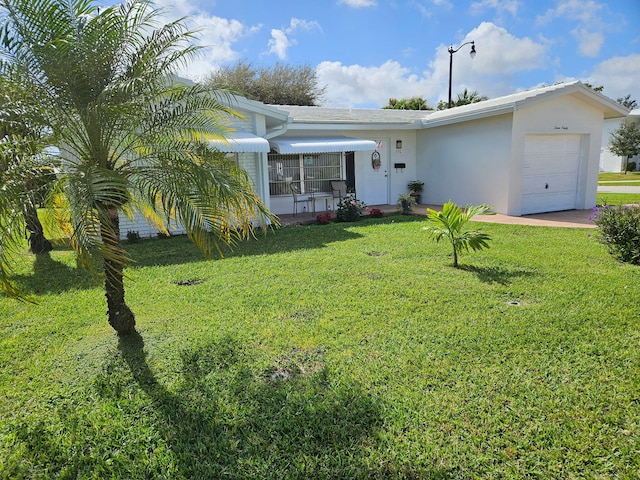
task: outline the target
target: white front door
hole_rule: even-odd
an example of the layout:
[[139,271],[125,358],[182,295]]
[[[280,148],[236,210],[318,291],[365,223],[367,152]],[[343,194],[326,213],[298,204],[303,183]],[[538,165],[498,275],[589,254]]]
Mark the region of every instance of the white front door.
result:
[[376,141],[376,150],[373,152],[357,152],[355,164],[356,190],[358,198],[362,200],[369,205],[385,205],[389,203],[388,185],[389,151],[389,139],[371,139]]

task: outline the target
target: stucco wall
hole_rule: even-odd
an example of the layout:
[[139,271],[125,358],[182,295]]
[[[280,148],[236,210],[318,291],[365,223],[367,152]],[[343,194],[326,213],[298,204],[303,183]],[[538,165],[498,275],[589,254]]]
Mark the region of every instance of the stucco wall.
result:
[[[407,184],[410,180],[416,179],[416,130],[356,130],[352,129],[336,130],[314,128],[303,133],[288,131],[286,137],[302,136],[327,137],[345,136],[370,140],[383,140],[383,147],[380,151],[386,170],[374,171],[371,162],[371,152],[355,152],[356,187],[358,198],[368,204],[388,203],[395,204],[399,193],[408,193]],[[291,197],[274,197],[270,199],[270,206],[272,211],[277,214],[288,214],[292,213],[293,206]],[[324,210],[325,206],[324,201],[317,201],[316,206],[318,211]],[[403,169],[394,169],[395,163],[403,163],[407,166]],[[396,149],[396,140],[402,140],[402,149]]]
[[576,200],[576,209],[588,209],[595,205],[596,198],[600,151],[603,123],[603,115],[602,111],[571,95],[531,105],[524,109],[515,112],[513,118],[512,167],[509,180],[511,187],[510,193],[508,215],[521,215],[522,160],[524,155],[525,135],[542,134],[579,135],[583,136],[582,151],[578,175],[578,184]]
[[423,194],[423,203],[441,205],[450,200],[461,205],[482,203],[492,205],[497,212],[504,213],[508,209],[509,175],[511,152],[511,115],[507,114],[464,123],[430,128],[417,133],[417,178],[425,182],[425,190]]

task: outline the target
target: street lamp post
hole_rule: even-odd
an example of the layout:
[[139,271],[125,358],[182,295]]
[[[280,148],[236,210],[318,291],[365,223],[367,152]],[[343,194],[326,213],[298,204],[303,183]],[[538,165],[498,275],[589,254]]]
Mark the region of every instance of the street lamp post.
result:
[[460,45],[457,49],[453,49],[452,44],[449,48],[448,51],[450,55],[449,85],[448,108],[451,108],[452,102],[452,72],[453,58],[453,54],[459,51],[462,47],[466,45],[471,44],[470,56],[473,60],[476,54],[475,44],[473,40]]

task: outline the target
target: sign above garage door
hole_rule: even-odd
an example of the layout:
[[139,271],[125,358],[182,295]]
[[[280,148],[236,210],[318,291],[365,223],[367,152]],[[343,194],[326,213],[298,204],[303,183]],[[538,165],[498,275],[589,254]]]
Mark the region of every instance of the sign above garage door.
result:
[[578,186],[578,177],[582,155],[582,135],[526,135],[525,140],[525,149],[523,163],[522,196],[522,205],[521,214],[527,214],[576,209]]

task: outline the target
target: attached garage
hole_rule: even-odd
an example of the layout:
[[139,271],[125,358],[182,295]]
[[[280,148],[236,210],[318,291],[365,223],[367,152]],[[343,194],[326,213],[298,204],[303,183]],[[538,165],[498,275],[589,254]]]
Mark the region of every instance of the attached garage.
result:
[[526,135],[523,162],[522,195],[521,214],[526,214],[575,209],[577,204],[579,171],[582,157],[582,135],[557,135]]
[[417,177],[426,183],[423,197],[428,203],[441,204],[449,199],[460,205],[484,203],[493,206],[496,212],[514,216],[555,211],[593,208],[596,200],[603,119],[622,117],[628,112],[624,107],[579,82],[573,82],[521,92],[512,95],[429,114],[424,121],[424,130],[418,133]]

